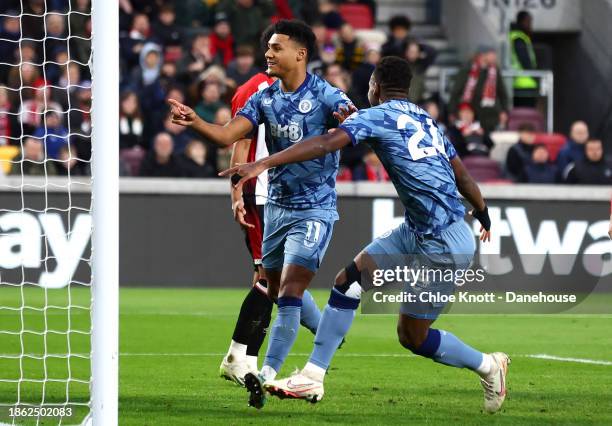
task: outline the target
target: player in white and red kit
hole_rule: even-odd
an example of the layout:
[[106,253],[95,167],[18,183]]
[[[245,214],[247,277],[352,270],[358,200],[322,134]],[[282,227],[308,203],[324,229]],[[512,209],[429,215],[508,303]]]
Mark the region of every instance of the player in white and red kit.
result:
[[[229,349],[220,366],[220,375],[241,385],[245,374],[250,371],[257,371],[257,355],[265,337],[270,322],[273,303],[267,296],[267,284],[261,263],[262,257],[262,240],[264,225],[264,216],[263,209],[267,196],[267,172],[245,183],[242,189],[237,189],[231,184],[232,208],[235,220],[239,223],[245,234],[245,242],[253,260],[253,286],[242,304]],[[232,166],[236,164],[255,161],[268,155],[265,139],[265,129],[262,123],[250,138],[240,140],[234,144],[231,160]],[[268,87],[274,80],[263,73],[258,73],[237,89],[231,104],[233,117],[242,108],[253,94]]]

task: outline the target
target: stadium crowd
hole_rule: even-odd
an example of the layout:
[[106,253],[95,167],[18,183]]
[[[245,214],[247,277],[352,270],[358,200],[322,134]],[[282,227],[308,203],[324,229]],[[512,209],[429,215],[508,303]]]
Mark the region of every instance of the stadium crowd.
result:
[[[376,1],[284,0],[120,0],[120,150],[121,172],[124,176],[213,177],[229,164],[230,149],[220,149],[170,120],[167,97],[189,104],[207,121],[223,124],[231,119],[230,102],[235,89],[264,68],[258,36],[269,23],[282,18],[300,18],[312,26],[318,46],[308,69],[346,92],[359,108],[367,107],[368,78],[381,56],[400,55],[414,65],[410,99],[424,108],[440,125],[477,179],[537,183],[612,184],[612,169],[603,156],[602,141],[590,137],[588,126],[582,121],[573,122],[565,140],[553,150],[532,122],[511,123],[511,108],[494,47],[481,46],[456,76],[447,105],[427,94],[424,75],[436,58],[437,50],[411,35],[411,22],[408,16],[392,17],[384,44],[361,39],[353,27],[342,17],[342,3],[356,3],[368,8],[372,21],[376,23]],[[0,6],[0,92],[0,153],[0,160],[12,165],[4,171],[11,174],[89,175],[91,118],[91,77],[89,68],[91,27],[90,0],[46,0],[23,0],[3,0]],[[362,145],[343,149],[338,181],[385,181],[390,180],[375,154]],[[518,138],[500,164],[490,158],[497,136],[511,129]],[[519,31],[516,44],[527,40]]]

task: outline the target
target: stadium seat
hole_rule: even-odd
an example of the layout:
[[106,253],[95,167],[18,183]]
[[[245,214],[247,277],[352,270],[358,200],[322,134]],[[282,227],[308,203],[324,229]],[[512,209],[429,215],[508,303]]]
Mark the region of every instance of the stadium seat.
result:
[[1,174],[5,174],[5,175],[9,173],[12,167],[11,161],[18,155],[20,151],[19,147],[15,146],[0,146],[0,167],[2,170]]
[[540,133],[536,135],[535,144],[545,144],[549,153],[549,159],[551,162],[555,162],[559,152],[562,147],[566,142],[566,138],[564,135],[557,133]]
[[521,124],[526,123],[532,124],[535,128],[536,132],[545,132],[545,122],[544,118],[541,113],[537,110],[533,108],[516,107],[512,109],[509,114],[508,125],[508,129],[517,131]]
[[373,28],[373,23],[374,25],[372,14],[370,8],[362,4],[341,4],[339,7],[339,12],[345,21],[351,25],[354,29],[368,29]]
[[140,171],[140,165],[142,161],[146,154],[146,151],[139,147],[135,147],[130,149],[124,149],[120,151],[120,156],[121,160],[125,162],[128,168],[130,176],[138,176]]
[[475,180],[479,182],[489,182],[501,179],[502,173],[500,166],[498,162],[487,157],[481,156],[467,156],[462,159],[466,168]]

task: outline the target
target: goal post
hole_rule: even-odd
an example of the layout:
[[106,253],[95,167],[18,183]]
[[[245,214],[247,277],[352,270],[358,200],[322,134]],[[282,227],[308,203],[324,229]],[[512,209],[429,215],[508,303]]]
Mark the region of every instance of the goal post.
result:
[[119,9],[118,0],[92,0],[92,6],[92,176],[92,211],[93,223],[92,244],[92,357],[91,410],[94,425],[116,425],[118,421],[118,394],[119,264],[119,121]]
[[14,0],[0,3],[0,181],[0,424],[118,425],[119,232],[119,0]]

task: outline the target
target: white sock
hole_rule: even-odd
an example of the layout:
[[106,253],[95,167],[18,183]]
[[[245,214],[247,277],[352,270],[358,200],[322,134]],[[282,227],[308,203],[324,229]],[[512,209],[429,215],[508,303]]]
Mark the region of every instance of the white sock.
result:
[[485,378],[491,374],[494,370],[495,365],[496,366],[495,362],[491,356],[491,355],[484,353],[483,354],[483,359],[480,365],[476,370],[476,371],[481,377]]
[[271,367],[267,365],[264,365],[261,370],[260,374],[266,381],[275,379],[277,372]]
[[258,371],[258,356],[246,355],[246,359],[247,363],[248,366],[251,371]]
[[233,340],[232,340],[228,351],[227,356],[231,356],[235,359],[242,360],[246,357],[247,345],[238,343]]
[[302,375],[303,374],[310,378],[314,380],[322,383],[326,374],[326,370],[308,361],[302,371]]

